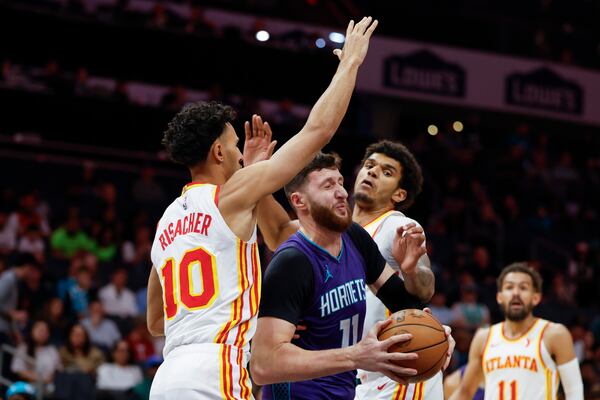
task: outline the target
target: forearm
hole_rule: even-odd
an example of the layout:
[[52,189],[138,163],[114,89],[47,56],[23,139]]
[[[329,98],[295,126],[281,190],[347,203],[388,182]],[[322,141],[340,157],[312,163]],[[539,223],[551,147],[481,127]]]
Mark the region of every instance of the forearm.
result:
[[283,207],[272,195],[268,195],[259,201],[257,208],[258,212],[258,225],[264,240],[269,249],[273,251],[284,241],[298,229],[297,224],[291,220],[288,214]]
[[158,274],[153,266],[149,276],[147,296],[147,326],[148,330],[152,336],[164,336],[164,314],[162,296],[162,287],[159,279]]
[[262,349],[253,352],[251,365],[253,378],[257,384],[264,385],[279,382],[308,380],[356,369],[356,365],[352,360],[352,347],[337,349],[313,351],[305,350],[291,343],[282,343],[274,348]]
[[417,297],[424,302],[428,302],[434,294],[435,282],[435,277],[431,269],[420,264],[415,270],[414,273],[408,274],[403,273],[404,282],[407,290],[409,293]]

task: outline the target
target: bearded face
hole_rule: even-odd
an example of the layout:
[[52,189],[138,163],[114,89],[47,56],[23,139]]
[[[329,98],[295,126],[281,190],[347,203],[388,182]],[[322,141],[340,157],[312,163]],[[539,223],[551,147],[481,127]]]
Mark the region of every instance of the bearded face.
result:
[[312,217],[316,223],[329,230],[342,233],[348,229],[352,222],[352,217],[349,206],[346,200],[340,201],[328,206],[311,199],[309,203],[310,210]]

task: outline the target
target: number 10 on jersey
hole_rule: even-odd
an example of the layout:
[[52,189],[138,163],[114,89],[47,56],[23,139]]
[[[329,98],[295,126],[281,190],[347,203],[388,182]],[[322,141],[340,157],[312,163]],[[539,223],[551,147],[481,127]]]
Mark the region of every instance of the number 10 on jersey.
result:
[[[179,263],[175,264],[174,258],[168,258],[161,268],[161,273],[164,283],[164,297],[165,315],[167,319],[173,318],[178,312],[180,303],[185,308],[192,311],[204,308],[210,306],[216,298],[218,290],[215,257],[209,252],[201,247],[186,252]],[[200,275],[202,283],[202,288],[197,294],[194,288],[192,274],[195,264],[199,264]]]

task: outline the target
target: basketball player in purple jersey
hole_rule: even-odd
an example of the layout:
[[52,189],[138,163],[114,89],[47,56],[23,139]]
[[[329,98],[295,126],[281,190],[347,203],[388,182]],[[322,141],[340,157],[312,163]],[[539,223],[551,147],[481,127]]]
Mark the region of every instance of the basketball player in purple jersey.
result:
[[[411,335],[399,335],[382,342],[377,340],[377,333],[388,324],[380,321],[361,341],[366,305],[366,285],[375,293],[391,311],[419,306],[419,300],[407,292],[402,281],[384,261],[377,246],[366,231],[352,221],[338,161],[333,155],[318,154],[314,161],[285,187],[288,198],[298,214],[300,230],[280,246],[270,264],[265,276],[257,333],[253,341],[251,369],[255,383],[268,385],[263,388],[263,399],[354,399],[357,369],[381,372],[393,380],[403,382],[402,376],[416,375],[416,371],[397,366],[392,361],[414,359],[416,354],[388,353],[386,349],[394,343],[408,340]],[[406,253],[420,248],[424,238],[422,229],[413,224],[400,229],[393,246],[393,254],[401,263]],[[298,339],[293,340],[296,325],[301,320],[309,327]]]

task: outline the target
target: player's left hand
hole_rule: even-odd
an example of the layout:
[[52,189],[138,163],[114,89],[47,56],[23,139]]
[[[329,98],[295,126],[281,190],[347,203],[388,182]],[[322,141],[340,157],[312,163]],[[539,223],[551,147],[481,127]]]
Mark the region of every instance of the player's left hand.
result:
[[261,116],[254,114],[252,117],[252,122],[246,121],[244,125],[245,135],[245,140],[243,152],[244,166],[248,166],[257,162],[270,159],[270,158],[278,141],[271,141],[272,137],[272,132],[268,122],[263,122]]
[[397,230],[392,249],[392,253],[400,268],[403,274],[414,274],[417,270],[418,261],[422,255],[426,254],[426,249],[423,245],[425,238],[423,228],[414,223],[410,223],[397,229]]
[[[442,325],[445,331],[445,334],[448,340],[449,344],[448,350],[447,353],[446,360],[443,367],[442,366],[442,371],[445,371],[448,367],[452,357],[453,352],[455,348],[456,343],[454,339],[451,334],[452,330],[450,326],[444,325]],[[422,310],[428,314],[432,314],[431,309],[427,307],[426,307]]]

